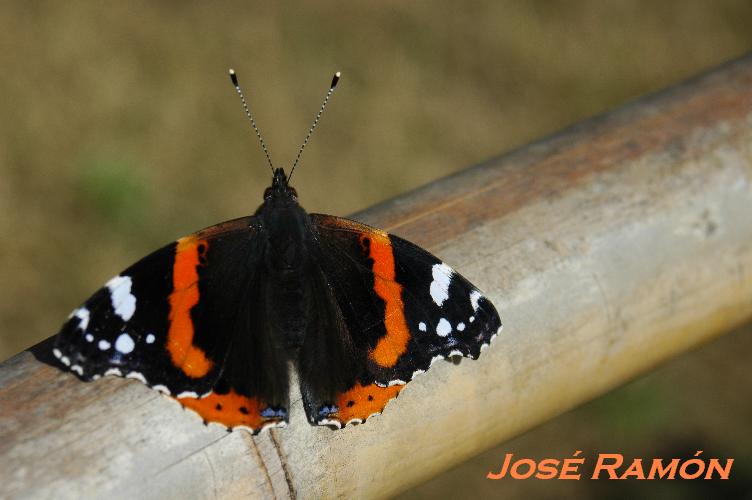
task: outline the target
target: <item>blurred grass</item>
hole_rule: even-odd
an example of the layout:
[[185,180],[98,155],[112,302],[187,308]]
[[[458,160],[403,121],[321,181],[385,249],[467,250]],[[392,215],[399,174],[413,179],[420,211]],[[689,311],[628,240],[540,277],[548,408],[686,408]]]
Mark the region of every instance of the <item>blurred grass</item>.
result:
[[117,232],[143,231],[148,212],[153,203],[153,193],[147,180],[140,176],[137,163],[126,155],[115,152],[100,152],[88,155],[79,162],[80,167],[75,177],[77,190],[76,195],[81,202],[83,211],[98,219],[93,222],[106,224]]
[[[342,70],[343,79],[294,180],[306,209],[344,215],[495,155],[745,53],[752,45],[752,4],[740,0],[647,2],[558,1],[380,2],[132,2],[122,3],[23,1],[0,2],[0,96],[0,231],[5,235],[0,253],[4,300],[0,301],[0,360],[56,332],[67,313],[107,279],[150,250],[192,230],[254,211],[270,175],[227,79],[227,68],[236,68],[276,163],[287,166],[295,154],[334,70]],[[620,398],[595,401],[592,416],[601,426],[610,423],[626,436],[661,428],[678,410],[662,388],[638,388]]]

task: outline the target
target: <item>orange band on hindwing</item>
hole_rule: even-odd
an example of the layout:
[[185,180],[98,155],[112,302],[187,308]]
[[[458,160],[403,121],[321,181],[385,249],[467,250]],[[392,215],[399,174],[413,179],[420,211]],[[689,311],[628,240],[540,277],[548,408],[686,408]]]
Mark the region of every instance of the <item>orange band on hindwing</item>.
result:
[[212,361],[208,359],[201,349],[193,345],[193,340],[195,331],[191,314],[191,310],[199,301],[198,267],[207,250],[207,242],[194,235],[179,239],[177,242],[173,272],[173,290],[169,297],[170,313],[167,347],[170,353],[173,364],[184,372],[188,377],[197,378],[205,376],[213,366]]
[[400,356],[406,352],[410,335],[404,313],[404,305],[402,297],[402,286],[396,282],[396,274],[393,250],[388,234],[380,231],[374,231],[360,236],[360,243],[364,245],[366,239],[370,239],[369,250],[369,256],[373,261],[374,291],[385,303],[384,325],[386,330],[386,334],[369,353],[369,357],[379,365],[386,368],[393,367],[397,362]]
[[377,413],[381,413],[383,409],[390,400],[396,397],[405,385],[397,385],[386,387],[380,387],[375,384],[371,384],[366,386],[357,383],[354,387],[339,395],[336,402],[338,409],[336,416],[343,424],[355,419],[359,419],[364,421],[370,416]]
[[186,397],[177,399],[184,406],[198,413],[207,422],[213,422],[220,423],[230,428],[238,426],[246,426],[252,429],[257,430],[272,422],[283,422],[282,418],[265,418],[261,416],[261,404],[258,399],[241,395],[232,390],[226,394],[221,394],[212,393],[205,397],[201,398]]

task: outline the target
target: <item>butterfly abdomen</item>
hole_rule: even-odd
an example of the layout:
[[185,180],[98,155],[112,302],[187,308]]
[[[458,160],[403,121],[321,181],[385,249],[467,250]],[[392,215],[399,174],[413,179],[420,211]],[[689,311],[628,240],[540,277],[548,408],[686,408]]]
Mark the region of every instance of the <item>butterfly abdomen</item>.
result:
[[307,295],[304,290],[303,274],[292,275],[286,272],[287,276],[277,278],[268,284],[266,296],[266,306],[269,313],[272,330],[276,340],[289,352],[302,346],[309,314]]

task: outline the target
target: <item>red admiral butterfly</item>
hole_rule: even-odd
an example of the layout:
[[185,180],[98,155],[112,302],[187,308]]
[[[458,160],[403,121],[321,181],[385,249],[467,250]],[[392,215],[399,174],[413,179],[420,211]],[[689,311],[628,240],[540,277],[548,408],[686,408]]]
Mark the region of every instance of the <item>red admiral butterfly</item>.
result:
[[271,186],[265,190],[263,202],[253,215],[218,224],[178,240],[150,254],[109,281],[70,316],[56,338],[53,353],[63,366],[86,381],[110,375],[134,378],[173,397],[202,416],[205,422],[217,422],[231,429],[244,426],[254,432],[269,427],[285,425],[289,417],[289,366],[296,368],[308,422],[340,428],[349,423],[359,423],[380,412],[416,374],[425,372],[435,360],[458,356],[477,358],[502,327],[494,306],[473,285],[433,255],[407,241],[361,223],[329,215],[309,214],[298,204],[297,192],[289,183],[295,167],[340,77],[337,72],[288,176],[281,167],[275,169],[232,69],[230,76],[274,174]]

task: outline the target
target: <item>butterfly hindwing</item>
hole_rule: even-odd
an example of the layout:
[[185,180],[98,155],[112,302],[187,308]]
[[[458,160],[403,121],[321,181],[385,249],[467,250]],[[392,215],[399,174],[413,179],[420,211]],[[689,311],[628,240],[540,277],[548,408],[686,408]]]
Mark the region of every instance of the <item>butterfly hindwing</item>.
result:
[[320,408],[308,418],[324,424],[342,425],[352,421],[363,421],[372,414],[380,412],[383,408],[415,374],[425,372],[435,360],[458,355],[477,359],[483,346],[488,345],[501,327],[499,316],[489,301],[468,281],[428,252],[405,240],[360,223],[328,215],[311,214],[312,225],[318,248],[318,261],[342,316],[344,333],[351,340],[358,363],[348,376],[354,381],[347,389],[328,398],[322,397],[309,406]]

